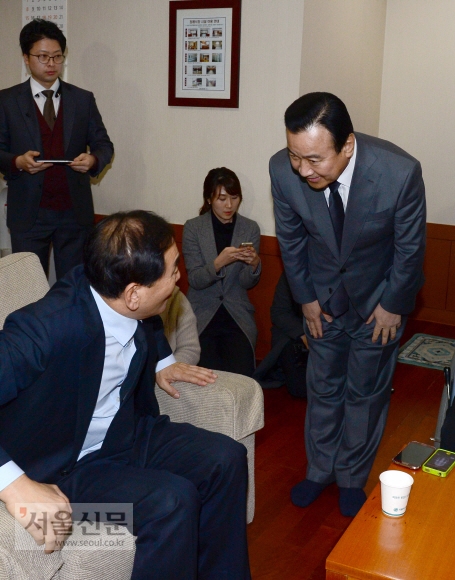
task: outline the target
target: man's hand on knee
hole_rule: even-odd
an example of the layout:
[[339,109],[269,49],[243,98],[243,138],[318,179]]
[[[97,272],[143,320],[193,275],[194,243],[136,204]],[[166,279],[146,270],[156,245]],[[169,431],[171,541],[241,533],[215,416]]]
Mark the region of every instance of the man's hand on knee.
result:
[[45,553],[49,554],[56,550],[60,550],[71,529],[72,522],[71,515],[72,509],[68,498],[56,485],[40,483],[32,480],[23,474],[0,492],[0,497],[9,512],[32,536],[38,545],[45,545]]
[[327,322],[332,322],[333,318],[328,314],[323,312],[317,299],[316,301],[310,303],[302,304],[302,311],[312,338],[323,338],[323,332],[322,327],[321,314],[322,314]]
[[394,340],[397,332],[401,325],[401,315],[391,313],[387,311],[379,304],[378,304],[374,311],[368,319],[366,323],[369,324],[375,319],[376,322],[372,337],[372,342],[376,342],[381,335],[382,337],[382,344],[385,345],[388,341],[390,336],[390,340]]
[[179,398],[180,396],[179,392],[169,383],[176,381],[180,381],[192,383],[201,386],[214,383],[217,377],[217,375],[211,370],[196,366],[177,362],[167,367],[156,373],[156,381],[160,388],[162,389],[174,398]]

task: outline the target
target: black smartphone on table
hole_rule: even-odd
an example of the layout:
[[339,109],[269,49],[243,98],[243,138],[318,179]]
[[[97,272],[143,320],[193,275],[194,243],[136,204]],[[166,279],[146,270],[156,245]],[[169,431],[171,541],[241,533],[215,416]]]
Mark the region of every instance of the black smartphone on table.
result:
[[434,453],[435,449],[433,446],[425,444],[415,441],[411,441],[393,458],[393,462],[404,467],[415,470],[419,469],[428,458]]

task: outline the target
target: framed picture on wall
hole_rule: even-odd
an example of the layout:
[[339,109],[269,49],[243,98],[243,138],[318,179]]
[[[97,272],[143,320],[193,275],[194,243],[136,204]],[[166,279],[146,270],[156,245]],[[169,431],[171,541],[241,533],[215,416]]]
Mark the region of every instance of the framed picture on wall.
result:
[[241,0],[174,0],[170,2],[168,106],[179,106],[238,108],[239,100],[240,30]]

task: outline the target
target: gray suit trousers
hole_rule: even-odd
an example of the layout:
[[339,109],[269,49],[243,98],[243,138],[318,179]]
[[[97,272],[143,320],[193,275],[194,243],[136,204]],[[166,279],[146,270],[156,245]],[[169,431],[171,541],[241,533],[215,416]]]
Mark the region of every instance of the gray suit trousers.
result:
[[307,373],[307,392],[308,402],[305,429],[305,441],[308,464],[306,477],[310,480],[327,484],[335,481],[339,487],[364,487],[370,471],[384,430],[388,411],[393,376],[397,360],[399,344],[406,321],[404,316],[395,339],[382,346],[381,342],[371,343],[375,321],[367,325],[350,304],[348,312],[328,323],[322,316],[324,338],[313,339],[305,326],[310,352]]

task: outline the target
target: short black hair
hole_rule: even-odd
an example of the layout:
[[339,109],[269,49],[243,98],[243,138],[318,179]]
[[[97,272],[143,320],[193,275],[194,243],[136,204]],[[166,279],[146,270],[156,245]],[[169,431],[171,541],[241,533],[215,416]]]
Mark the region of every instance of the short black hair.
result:
[[38,18],[30,22],[22,28],[19,39],[22,53],[28,55],[33,45],[37,42],[45,38],[55,40],[59,43],[62,53],[64,53],[66,48],[66,39],[60,28],[54,23],[50,21]]
[[344,103],[336,96],[330,93],[324,92],[314,92],[303,95],[292,103],[287,109],[285,113],[285,125],[288,131],[294,135],[318,125],[325,127],[332,136],[336,152],[340,153],[348,137],[354,130],[350,116]]
[[174,233],[171,225],[161,217],[151,212],[140,210],[126,212],[118,212],[107,217],[97,224],[90,234],[85,244],[83,258],[85,275],[93,288],[104,297],[114,299],[120,297],[127,285],[133,282],[141,285],[150,287],[163,275],[165,268],[164,253],[174,244]]

